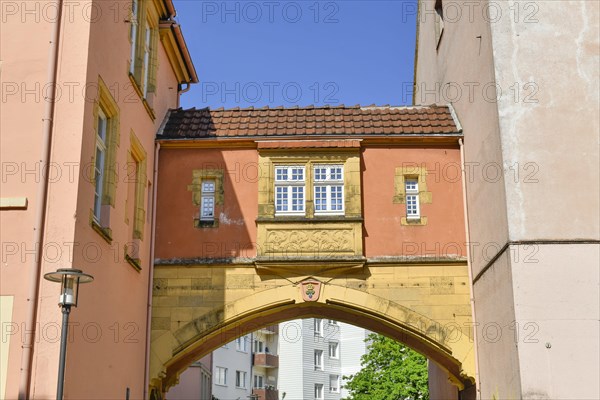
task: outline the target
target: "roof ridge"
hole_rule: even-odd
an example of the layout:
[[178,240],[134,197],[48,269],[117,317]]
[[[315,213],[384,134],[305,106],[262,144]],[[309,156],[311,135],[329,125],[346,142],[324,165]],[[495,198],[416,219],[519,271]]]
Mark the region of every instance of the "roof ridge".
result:
[[439,107],[447,107],[447,105],[438,105],[434,104],[426,105],[392,105],[388,104],[380,105],[373,103],[369,105],[363,105],[359,104],[351,105],[347,105],[343,104],[331,105],[332,104],[316,105],[312,104],[303,106],[294,105],[292,106],[282,106],[284,105],[272,106],[266,105],[261,107],[249,106],[242,108],[238,106],[229,108],[220,107],[216,108],[212,108],[208,106],[200,108],[193,107],[186,109],[181,107],[170,110],[182,112],[203,111],[217,111],[221,112],[232,111],[254,111],[277,110],[309,110],[324,109],[328,110],[335,109],[353,109],[368,110],[389,109],[393,110],[398,109],[419,109]]

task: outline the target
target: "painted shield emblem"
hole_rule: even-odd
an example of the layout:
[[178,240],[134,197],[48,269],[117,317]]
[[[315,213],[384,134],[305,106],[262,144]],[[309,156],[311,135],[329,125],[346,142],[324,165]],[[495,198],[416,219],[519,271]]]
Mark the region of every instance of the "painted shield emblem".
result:
[[321,287],[321,282],[312,279],[310,280],[306,280],[301,283],[300,287],[302,295],[304,301],[316,301],[319,299]]

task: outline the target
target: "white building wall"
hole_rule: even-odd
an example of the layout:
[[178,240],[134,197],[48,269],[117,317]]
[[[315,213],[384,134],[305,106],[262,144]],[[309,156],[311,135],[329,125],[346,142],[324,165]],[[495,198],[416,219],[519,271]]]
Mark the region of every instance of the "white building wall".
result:
[[279,379],[278,386],[280,399],[285,400],[303,400],[303,388],[302,384],[304,379],[303,362],[303,339],[302,320],[298,319],[285,322],[279,324],[279,347],[278,351],[279,357]]
[[[360,356],[364,353],[365,345],[364,340],[367,334],[364,329],[337,322],[333,324],[323,318],[323,327],[321,335],[315,333],[315,319],[295,320],[280,324],[280,341],[279,352],[280,356],[279,385],[280,400],[286,392],[285,400],[296,400],[315,399],[315,384],[323,384],[323,400],[340,400],[343,396],[341,388],[343,371],[351,371],[355,372],[360,369]],[[315,350],[323,350],[323,370],[315,370]],[[338,392],[330,392],[330,375],[339,375]],[[338,343],[338,354],[337,358],[329,356],[329,346],[330,342]],[[347,362],[344,357],[349,357]]]
[[[235,340],[226,344],[213,352],[213,396],[220,400],[246,400],[251,393],[252,362],[251,339],[251,335],[247,335],[242,337],[245,342],[245,351],[238,349]],[[225,385],[218,383],[217,367],[227,368]],[[246,373],[244,387],[236,387],[236,371],[241,371]]]
[[[356,373],[361,370],[361,358],[366,352],[367,344],[365,340],[369,333],[371,332],[356,326],[340,322],[340,346],[341,368],[341,376],[348,376]],[[342,388],[341,391],[341,397],[344,398],[350,395],[346,389]],[[342,386],[346,383],[342,378]]]

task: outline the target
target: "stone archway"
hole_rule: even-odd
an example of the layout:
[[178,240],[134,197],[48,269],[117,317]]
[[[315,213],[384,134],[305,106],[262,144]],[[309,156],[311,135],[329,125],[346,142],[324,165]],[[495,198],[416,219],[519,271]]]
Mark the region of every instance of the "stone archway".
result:
[[[469,306],[468,285],[465,293],[451,293],[447,287],[441,304],[431,304],[431,284],[418,290],[429,293],[420,297],[420,302],[401,300],[418,286],[405,286],[406,279],[437,282],[436,274],[441,274],[458,283],[467,277],[466,265],[441,265],[436,268],[430,265],[384,265],[341,271],[337,270],[334,276],[326,273],[292,278],[261,274],[257,268],[226,267],[159,266],[155,276],[155,301],[151,348],[150,385],[164,392],[177,382],[179,374],[194,361],[225,343],[264,326],[292,319],[314,317],[328,318],[350,323],[386,335],[404,343],[423,354],[448,373],[449,380],[461,390],[474,383],[474,344],[472,339],[470,311],[464,315]],[[221,290],[191,285],[184,289],[188,279],[181,276],[209,272],[222,284]],[[313,301],[305,301],[300,288],[306,280],[314,280],[321,287]],[[185,312],[175,305],[194,304],[199,295],[204,301],[204,306],[189,306],[191,310],[203,310],[183,321]],[[377,289],[376,282],[390,274],[397,276],[411,276],[405,279],[388,280],[388,289]],[[245,287],[239,285],[240,281],[253,282]]]

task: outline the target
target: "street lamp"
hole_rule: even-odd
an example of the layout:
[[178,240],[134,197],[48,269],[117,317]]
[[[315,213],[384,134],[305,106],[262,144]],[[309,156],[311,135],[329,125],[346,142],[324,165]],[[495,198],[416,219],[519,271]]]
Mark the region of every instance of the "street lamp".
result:
[[79,284],[87,283],[93,281],[93,276],[84,273],[80,270],[76,269],[58,269],[57,271],[45,274],[44,277],[48,281],[61,283],[61,289],[58,303],[62,310],[62,323],[61,336],[60,353],[58,377],[57,392],[57,400],[63,400],[64,373],[68,332],[68,323],[71,306],[77,306],[79,288]]

